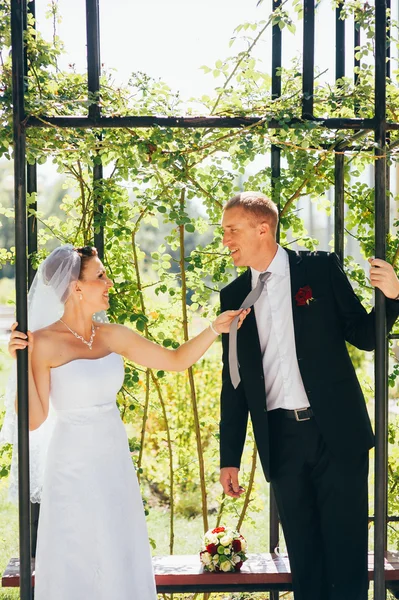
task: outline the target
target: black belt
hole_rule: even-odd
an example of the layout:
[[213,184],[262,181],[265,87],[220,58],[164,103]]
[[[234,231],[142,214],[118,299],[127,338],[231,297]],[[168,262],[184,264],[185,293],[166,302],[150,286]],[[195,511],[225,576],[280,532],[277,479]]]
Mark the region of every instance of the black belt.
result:
[[313,417],[314,414],[311,408],[305,408],[303,409],[297,409],[293,410],[283,409],[278,409],[280,413],[286,418],[293,419],[297,421],[306,421]]

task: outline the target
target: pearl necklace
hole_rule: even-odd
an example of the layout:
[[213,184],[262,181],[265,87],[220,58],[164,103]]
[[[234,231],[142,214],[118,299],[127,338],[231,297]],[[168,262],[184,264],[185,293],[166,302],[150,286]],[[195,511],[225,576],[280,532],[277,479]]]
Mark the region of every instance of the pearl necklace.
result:
[[61,319],[59,319],[60,322],[64,324],[67,328],[76,338],[81,340],[84,344],[88,346],[90,350],[92,350],[92,346],[94,339],[96,333],[95,330],[94,324],[92,324],[91,331],[91,336],[89,341],[86,341],[83,336],[79,335],[78,333],[74,331]]

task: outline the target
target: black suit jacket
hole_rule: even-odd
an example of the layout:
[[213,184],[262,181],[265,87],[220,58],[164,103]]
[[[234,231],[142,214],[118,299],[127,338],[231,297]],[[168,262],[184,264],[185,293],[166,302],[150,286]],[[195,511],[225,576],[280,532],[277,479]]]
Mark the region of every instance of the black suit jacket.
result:
[[[345,340],[362,350],[373,350],[375,346],[375,316],[374,309],[368,314],[355,294],[335,254],[324,252],[295,252],[288,250],[290,269],[292,305],[296,350],[300,372],[308,398],[324,440],[332,454],[341,459],[366,451],[374,445],[374,438],[362,391],[346,347]],[[261,352],[255,316],[253,309],[238,332],[237,347],[241,381],[236,391],[232,386],[229,373],[228,358],[229,335],[223,334],[223,363],[221,405],[220,438],[221,467],[233,466],[239,468],[245,441],[248,417],[250,413],[260,458],[266,478],[270,479],[268,421],[264,377]],[[251,270],[249,269],[221,291],[221,310],[238,308],[251,289]],[[399,313],[399,301],[386,299],[387,326],[390,331]],[[298,307],[295,297],[299,289],[307,285],[311,287],[314,300],[308,305]]]

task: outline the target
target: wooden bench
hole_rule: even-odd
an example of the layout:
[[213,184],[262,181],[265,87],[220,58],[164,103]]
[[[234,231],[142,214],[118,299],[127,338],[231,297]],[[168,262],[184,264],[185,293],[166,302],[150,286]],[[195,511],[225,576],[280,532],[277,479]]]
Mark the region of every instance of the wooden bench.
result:
[[[153,559],[157,589],[158,593],[169,593],[178,592],[183,593],[206,592],[237,592],[242,591],[257,592],[277,590],[286,591],[292,589],[289,562],[286,555],[266,554],[250,554],[239,573],[212,573],[204,572],[201,566],[198,555],[177,555],[156,557]],[[399,599],[399,552],[387,552],[385,560],[385,576],[387,587]],[[19,587],[19,559],[12,558],[2,576],[2,587]],[[369,579],[373,580],[373,554],[369,554]],[[32,585],[34,585],[34,562],[32,562]],[[343,560],[350,560],[350,557],[343,555]]]

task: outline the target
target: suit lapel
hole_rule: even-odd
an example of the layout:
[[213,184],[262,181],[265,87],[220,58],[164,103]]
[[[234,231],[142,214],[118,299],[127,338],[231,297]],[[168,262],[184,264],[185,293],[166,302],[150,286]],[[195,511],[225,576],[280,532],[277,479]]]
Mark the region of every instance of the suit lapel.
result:
[[295,297],[300,288],[307,284],[304,278],[306,274],[303,265],[303,260],[300,254],[294,251],[285,249],[288,252],[289,258],[291,288],[291,293],[292,309],[295,339],[296,348],[298,351],[298,343],[302,321],[303,307],[298,307]]

